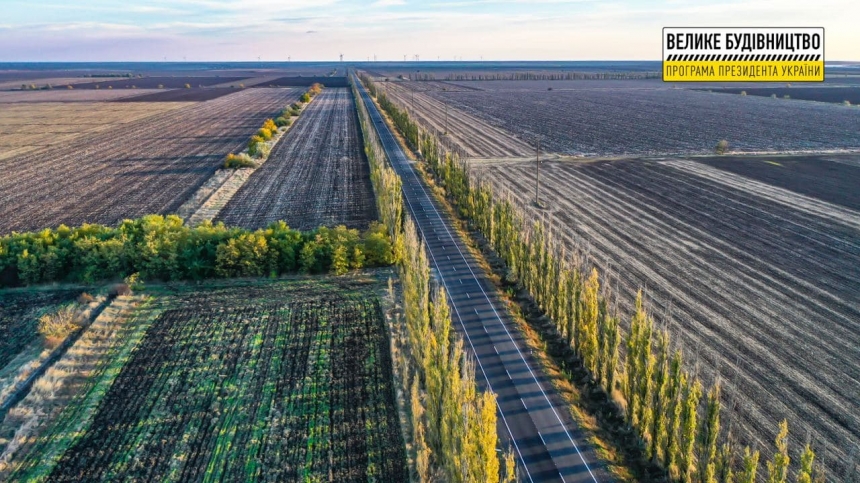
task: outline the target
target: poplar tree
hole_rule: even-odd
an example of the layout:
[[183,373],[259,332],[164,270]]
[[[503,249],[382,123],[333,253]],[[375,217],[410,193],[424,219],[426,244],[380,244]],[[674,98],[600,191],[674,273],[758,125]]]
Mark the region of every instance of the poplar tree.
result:
[[679,458],[679,468],[682,481],[687,482],[692,482],[695,469],[695,448],[697,424],[697,410],[702,393],[702,389],[701,384],[696,377],[687,386],[684,402],[684,408],[682,412],[682,421],[681,432],[682,432],[680,457]]
[[812,449],[810,444],[807,444],[804,448],[801,458],[801,462],[800,463],[801,467],[798,472],[797,481],[799,483],[813,483],[813,477],[815,454]]
[[654,461],[663,461],[665,457],[664,449],[668,438],[668,412],[670,408],[669,395],[671,382],[670,377],[670,343],[668,331],[661,330],[658,339],[657,359],[655,364],[654,387],[654,395],[652,405],[654,409],[650,455]]
[[734,483],[734,454],[732,445],[727,442],[722,445],[717,458],[715,479],[722,483]]
[[780,424],[778,433],[775,440],[776,451],[771,461],[767,462],[768,476],[767,483],[784,483],[787,481],[790,458],[788,454],[788,425],[785,419]]
[[745,447],[741,471],[738,472],[736,483],[756,483],[756,479],[759,462],[759,451],[751,451],[749,447]]
[[412,419],[413,443],[415,446],[415,463],[419,481],[424,482],[430,481],[430,459],[432,453],[426,442],[425,436],[424,409],[420,397],[419,383],[417,378],[414,378],[411,388],[411,395],[410,402]]
[[579,352],[585,366],[593,376],[598,372],[596,367],[598,346],[597,333],[597,322],[599,313],[598,298],[600,288],[599,283],[598,273],[596,269],[592,269],[591,274],[583,285],[581,305],[581,319],[579,322]]
[[682,413],[684,406],[682,399],[686,385],[686,375],[682,368],[682,353],[679,349],[675,353],[670,364],[670,383],[667,396],[668,404],[667,413],[668,417],[666,434],[667,438],[664,448],[664,464],[671,472],[673,467],[677,467],[679,461],[680,449],[680,441],[682,417]]
[[707,403],[706,416],[702,423],[699,441],[699,475],[701,483],[715,483],[717,447],[717,439],[719,434],[720,424],[720,386],[717,382],[709,391]]

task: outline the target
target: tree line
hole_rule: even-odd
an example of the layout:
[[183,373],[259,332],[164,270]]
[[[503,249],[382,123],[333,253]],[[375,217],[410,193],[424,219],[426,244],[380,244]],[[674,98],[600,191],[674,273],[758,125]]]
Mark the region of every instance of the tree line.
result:
[[323,90],[324,86],[319,83],[315,83],[301,96],[300,100],[285,108],[274,119],[266,119],[261,127],[248,141],[246,152],[238,154],[230,153],[225,157],[224,167],[230,169],[244,168],[249,167],[254,169],[257,165],[255,159],[264,159],[268,157],[271,147],[268,143],[278,132],[279,128],[291,126],[293,116],[299,116],[304,105],[308,103]]
[[[374,86],[378,101],[413,149],[418,150],[430,172],[460,214],[484,236],[492,250],[507,264],[506,279],[525,289],[554,323],[557,333],[577,356],[595,384],[601,388],[608,401],[618,401],[627,423],[637,435],[641,451],[647,459],[663,468],[673,481],[712,483],[755,483],[760,471],[760,452],[752,447],[735,448],[731,430],[720,432],[721,388],[719,380],[706,390],[696,373],[685,369],[683,351],[673,347],[668,331],[656,328],[643,303],[641,290],[637,297],[628,334],[622,332],[613,296],[603,283],[597,269],[587,267],[576,254],[566,254],[561,244],[541,222],[528,223],[528,217],[511,200],[498,196],[491,187],[470,177],[467,166],[456,154],[446,151],[434,136],[423,129]],[[784,421],[779,426],[773,459],[765,463],[768,483],[788,482],[790,461],[787,442],[788,424]],[[807,443],[795,473],[797,482],[824,481],[823,469],[815,463],[815,451]],[[373,85],[370,78],[361,76],[365,85]]]
[[144,279],[165,280],[197,280],[211,278],[258,276],[275,276],[291,273],[328,273],[343,274],[350,270],[368,267],[390,266],[395,260],[395,252],[384,225],[375,222],[364,233],[341,226],[334,228],[323,227],[305,232],[291,229],[282,221],[273,223],[266,228],[254,231],[206,222],[196,227],[186,226],[179,216],[148,215],[134,220],[125,220],[116,227],[87,224],[73,228],[63,226],[31,233],[14,233],[0,238],[0,287],[57,282],[80,282],[89,283],[120,278],[137,273]]
[[446,291],[440,287],[432,288],[429,264],[425,248],[412,221],[404,211],[400,178],[388,164],[383,150],[355,85],[353,86],[361,129],[380,215],[398,254],[398,265],[402,289],[401,302],[404,314],[391,323],[392,338],[397,349],[392,351],[409,412],[408,437],[412,445],[413,477],[422,482],[437,481],[491,483],[516,481],[516,469],[512,453],[507,453],[501,462],[497,454],[498,443],[496,401],[494,393],[477,389],[474,364],[464,351],[462,339],[453,331]]

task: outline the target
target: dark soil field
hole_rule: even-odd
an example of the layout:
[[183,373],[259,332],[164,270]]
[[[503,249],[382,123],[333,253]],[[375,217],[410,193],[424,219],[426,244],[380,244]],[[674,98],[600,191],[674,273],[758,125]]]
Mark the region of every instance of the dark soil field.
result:
[[110,78],[95,80],[89,83],[75,84],[74,89],[106,89],[110,88],[115,89],[131,89],[135,88],[146,89],[154,89],[160,86],[166,89],[176,89],[185,88],[186,83],[193,88],[205,87],[218,84],[231,83],[239,83],[247,77],[190,76],[168,77],[160,77],[138,77],[114,79]]
[[289,77],[283,77],[259,84],[255,87],[265,87],[269,86],[282,87],[308,87],[315,83],[323,84],[326,87],[350,87],[346,77],[311,76],[291,76]]
[[[542,198],[548,210],[534,209],[534,163],[475,164],[475,173],[512,198],[531,217],[545,219],[570,253],[578,251],[613,279],[608,282],[620,301],[622,310],[629,310],[638,289],[642,288],[660,326],[666,326],[685,353],[685,361],[708,383],[721,379],[723,390],[723,428],[731,426],[741,442],[763,449],[762,461],[770,459],[779,420],[788,418],[793,462],[808,435],[817,443],[817,461],[824,461],[830,475],[841,475],[851,446],[860,443],[860,367],[856,362],[860,353],[860,212],[708,165],[715,161],[675,159],[659,161],[635,160],[583,163],[549,162],[541,170]],[[788,158],[774,158],[787,170],[812,176],[815,171],[824,184],[813,193],[846,188],[842,204],[854,202],[856,191],[856,156],[851,166],[834,168],[841,174],[827,174],[829,162],[801,158],[795,164]],[[722,164],[765,180],[751,161],[740,164],[729,158]],[[839,186],[826,181],[835,176],[852,176]],[[793,173],[774,177],[776,184],[787,184]]]
[[428,95],[511,133],[523,141],[533,144],[539,136],[546,151],[571,155],[600,156],[682,154],[712,154],[718,141],[727,140],[732,151],[745,152],[827,151],[841,149],[860,150],[860,110],[824,103],[802,103],[751,96],[734,96],[678,89],[595,88],[573,90],[456,92],[428,91]]
[[237,88],[198,88],[186,89],[174,89],[148,93],[141,96],[125,97],[114,102],[196,102],[207,101],[215,99],[237,92]]
[[769,156],[765,157],[733,156],[721,156],[698,158],[692,158],[699,162],[749,178],[848,208],[860,211],[860,157],[853,155],[822,155],[820,156]]
[[[94,387],[105,394],[92,410],[73,401],[10,479],[26,482],[41,476],[46,482],[99,481],[318,481],[399,483],[408,481],[405,450],[395,404],[387,332],[379,299],[380,284],[369,280],[318,279],[268,283],[253,282],[204,287],[157,288],[154,302],[142,310],[141,323],[150,323],[145,335],[108,388]],[[82,417],[90,419],[84,432],[76,433],[60,430]],[[56,454],[59,458],[40,458]]]
[[41,315],[50,311],[63,304],[71,302],[82,293],[82,289],[29,290],[8,290],[0,292],[0,370],[4,367],[26,346],[38,337],[38,320]]
[[76,138],[70,142],[4,160],[0,183],[0,233],[37,230],[62,224],[79,225],[86,222],[113,225],[126,218],[133,218],[153,213],[171,214],[202,185],[222,164],[227,153],[239,151],[267,117],[271,117],[299,98],[300,90],[274,89],[246,89],[220,98],[148,117],[138,122],[125,124],[121,130],[110,130]]
[[793,100],[802,100],[822,102],[842,104],[847,100],[853,105],[860,105],[860,86],[845,86],[789,87],[781,86],[783,87],[763,88],[729,88],[711,89],[716,93],[739,94],[743,91],[750,96],[770,97],[774,95],[781,100],[787,95]]
[[215,219],[229,225],[255,229],[264,227],[276,221],[283,220],[293,229],[308,230],[321,226],[345,225],[350,228],[365,229],[377,216],[367,160],[363,154],[356,112],[351,92],[344,88],[326,88],[308,106],[290,130],[272,151],[267,162],[257,169]]

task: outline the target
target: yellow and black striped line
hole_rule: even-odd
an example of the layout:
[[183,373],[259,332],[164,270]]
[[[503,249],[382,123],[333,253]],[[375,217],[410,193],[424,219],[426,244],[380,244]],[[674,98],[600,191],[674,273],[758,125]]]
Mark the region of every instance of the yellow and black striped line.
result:
[[773,61],[780,62],[803,61],[818,61],[822,59],[822,54],[671,54],[664,60],[668,62],[673,61],[690,61],[699,62],[722,61],[762,61],[769,62]]

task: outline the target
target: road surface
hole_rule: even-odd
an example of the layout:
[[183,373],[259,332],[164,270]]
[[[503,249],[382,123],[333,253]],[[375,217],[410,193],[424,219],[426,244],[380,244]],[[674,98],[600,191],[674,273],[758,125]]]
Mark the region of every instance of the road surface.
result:
[[521,482],[609,482],[609,476],[599,463],[593,449],[566,410],[561,398],[543,374],[497,296],[494,288],[467,249],[465,243],[452,228],[451,221],[437,204],[362,85],[354,78],[391,165],[402,179],[404,199],[428,251],[430,263],[438,282],[446,288],[451,306],[453,322],[465,340],[466,349],[476,358],[478,384],[497,393],[500,434],[511,442],[517,458]]

